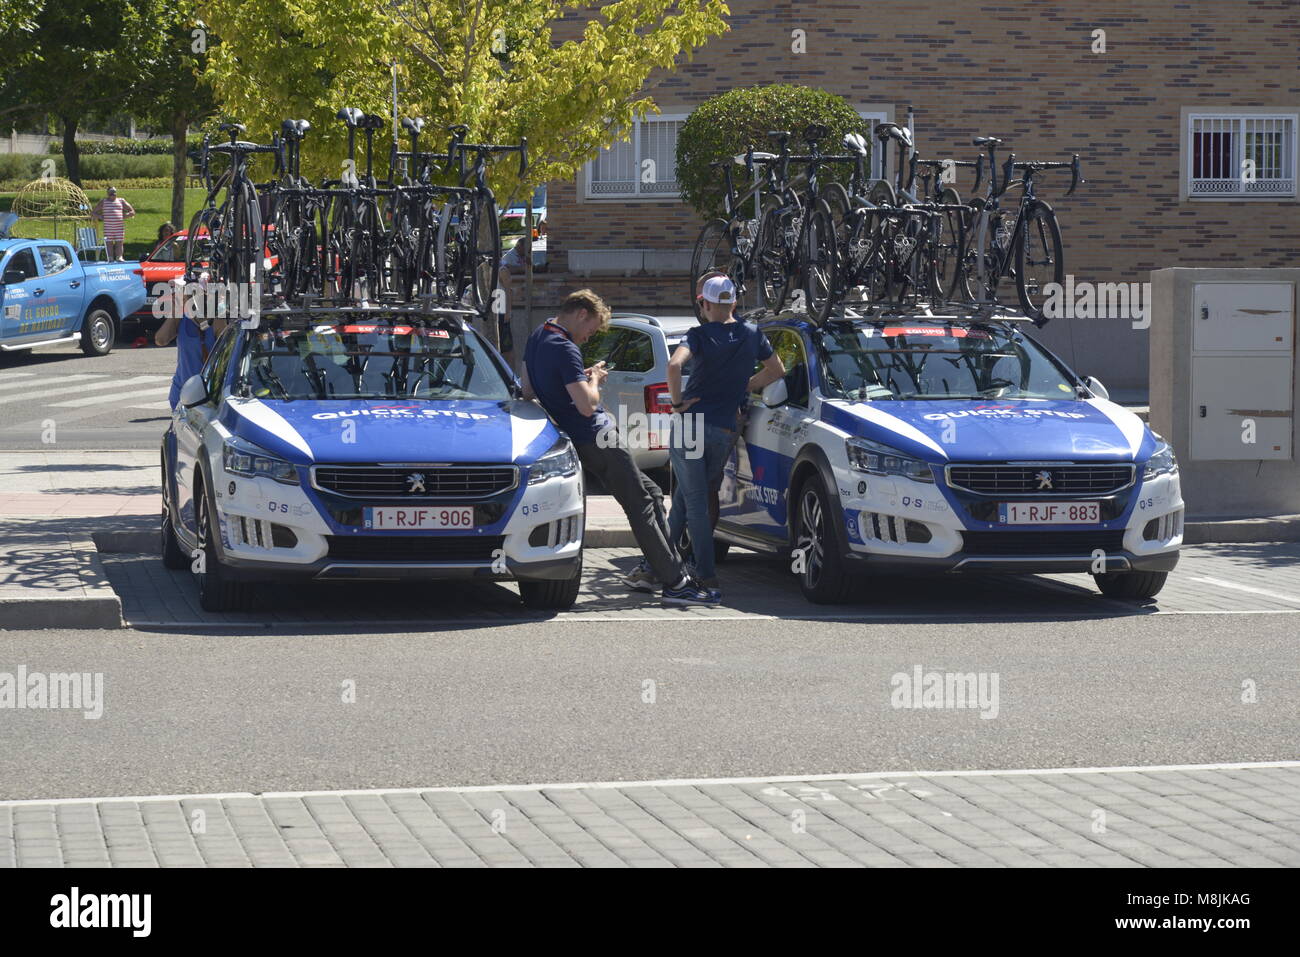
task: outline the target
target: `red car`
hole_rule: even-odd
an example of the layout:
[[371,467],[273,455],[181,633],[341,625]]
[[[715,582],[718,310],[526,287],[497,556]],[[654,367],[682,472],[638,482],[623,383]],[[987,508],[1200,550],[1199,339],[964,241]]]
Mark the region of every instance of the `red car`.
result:
[[[142,325],[148,335],[161,326],[163,320],[154,316],[153,309],[157,284],[166,283],[183,276],[185,269],[185,257],[188,231],[180,231],[160,242],[152,252],[140,262],[146,294],[145,304],[130,317]],[[274,267],[279,258],[273,256],[267,248],[264,253]],[[209,245],[204,235],[203,239],[205,247]],[[206,265],[206,254],[202,262]]]

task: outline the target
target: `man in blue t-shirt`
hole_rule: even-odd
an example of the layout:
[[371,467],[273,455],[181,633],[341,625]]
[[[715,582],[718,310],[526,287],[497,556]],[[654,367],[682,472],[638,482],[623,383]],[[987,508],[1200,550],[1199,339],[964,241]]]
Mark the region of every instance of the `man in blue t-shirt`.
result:
[[184,314],[185,304],[181,295],[173,294],[168,298],[165,320],[155,334],[155,345],[167,346],[173,339],[177,339],[177,363],[169,395],[169,404],[174,410],[179,400],[179,394],[185,382],[193,376],[199,374],[217,338],[225,328],[225,319],[215,317],[209,321]]
[[[675,414],[670,459],[676,484],[669,519],[669,540],[678,542],[684,528],[688,528],[695,562],[695,574],[705,585],[714,586],[714,561],[709,503],[711,485],[719,478],[738,435],[738,418],[749,394],[784,376],[784,366],[759,328],[734,317],[735,286],[727,276],[713,276],[704,282],[700,308],[708,322],[689,330],[684,343],[676,349],[669,363],[667,377]],[[693,359],[688,385],[682,390],[682,368]]]
[[597,476],[622,507],[648,565],[637,578],[625,578],[630,587],[651,591],[662,585],[662,600],[669,605],[717,604],[717,595],[686,577],[682,563],[668,539],[661,489],[637,467],[600,400],[599,387],[607,375],[603,361],[585,369],[579,346],[609,322],[610,310],[595,292],[583,289],[567,296],[556,315],[532,333],[525,346],[524,395],[537,399],[555,422],[571,439],[584,469]]

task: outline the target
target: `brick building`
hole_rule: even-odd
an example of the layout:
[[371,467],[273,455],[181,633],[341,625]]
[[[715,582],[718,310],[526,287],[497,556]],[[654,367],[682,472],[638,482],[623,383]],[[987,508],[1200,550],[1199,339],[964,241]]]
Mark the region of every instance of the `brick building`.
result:
[[[973,159],[972,135],[1000,136],[1022,158],[1062,159],[1070,152],[1082,153],[1087,184],[1068,198],[1061,176],[1044,178],[1039,194],[1052,202],[1062,223],[1067,271],[1079,282],[1143,282],[1152,270],[1169,266],[1294,266],[1300,246],[1300,206],[1296,194],[1297,129],[1300,125],[1300,3],[1275,0],[1210,2],[1075,0],[994,3],[975,0],[802,0],[732,0],[729,30],[672,72],[653,75],[646,89],[662,112],[591,163],[574,182],[551,183],[548,203],[550,276],[538,276],[534,299],[540,316],[560,289],[590,284],[617,308],[685,311],[688,300],[687,262],[702,219],[679,199],[664,174],[649,192],[631,175],[647,157],[672,170],[677,128],[697,103],[733,87],[786,82],[822,87],[844,97],[865,116],[902,120],[909,105],[915,109],[917,141],[922,155]],[[1124,319],[1059,319],[1045,329],[1042,338],[1084,374],[1095,374],[1120,394],[1142,394],[1147,382],[1147,336]],[[1243,157],[1256,159],[1255,182],[1245,184],[1238,172]],[[956,184],[966,195],[972,185],[967,175]]]

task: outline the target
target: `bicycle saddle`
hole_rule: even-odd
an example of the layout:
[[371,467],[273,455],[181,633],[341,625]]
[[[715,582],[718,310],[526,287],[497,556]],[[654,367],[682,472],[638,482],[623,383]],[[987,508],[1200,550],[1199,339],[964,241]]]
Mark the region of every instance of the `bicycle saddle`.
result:
[[364,130],[380,130],[384,128],[385,124],[385,117],[375,114],[364,114],[361,120],[360,127]]
[[766,135],[770,138],[781,140],[785,140],[789,138],[791,134],[787,131],[769,131]]
[[301,139],[310,128],[308,121],[304,120],[285,119],[282,123],[281,128],[286,139]]
[[303,136],[310,130],[311,126],[310,122],[305,119],[300,119],[293,121],[299,136]]
[[823,139],[829,134],[829,130],[826,126],[818,124],[811,124],[804,130],[804,139],[810,143],[814,143]]
[[854,133],[848,133],[843,138],[842,142],[844,147],[849,150],[862,156],[866,156],[868,152],[866,140],[860,134]]
[[973,145],[981,146],[982,145],[991,145],[995,146],[1000,144],[1004,141],[995,137],[975,137],[972,141]]
[[342,108],[336,113],[336,118],[343,121],[350,128],[358,126],[364,117],[363,112],[357,108]]
[[459,135],[460,137],[464,137],[469,132],[469,127],[464,124],[455,124],[445,128],[447,132]]
[[413,118],[407,117],[402,119],[401,124],[403,128],[414,134],[418,134],[423,130],[425,123],[424,118]]
[[226,132],[235,131],[239,133],[243,133],[246,132],[246,127],[240,123],[224,123],[219,126],[219,131]]

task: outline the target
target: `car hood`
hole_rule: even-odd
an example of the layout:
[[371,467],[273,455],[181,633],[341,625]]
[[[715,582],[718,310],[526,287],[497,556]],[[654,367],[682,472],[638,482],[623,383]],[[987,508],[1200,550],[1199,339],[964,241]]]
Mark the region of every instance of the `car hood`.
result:
[[865,402],[825,401],[822,406],[822,420],[852,435],[884,443],[928,462],[967,461],[1144,461],[1155,451],[1156,441],[1144,423],[1133,413],[1109,401],[1095,398],[1084,400],[909,400]]
[[224,402],[221,423],[232,433],[294,463],[454,462],[530,464],[558,440],[560,434],[540,407],[532,402],[476,400],[435,401],[369,400],[274,400],[230,397]]

